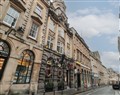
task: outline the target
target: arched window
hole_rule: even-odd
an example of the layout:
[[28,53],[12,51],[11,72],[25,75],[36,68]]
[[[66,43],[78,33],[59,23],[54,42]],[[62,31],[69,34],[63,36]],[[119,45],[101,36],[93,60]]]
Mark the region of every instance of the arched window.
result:
[[33,67],[34,60],[34,56],[33,52],[29,50],[24,50],[26,51],[23,51],[19,60],[18,59],[18,64],[15,74],[14,81],[12,82],[17,83],[29,83],[31,78],[31,75]]
[[3,74],[7,61],[9,57],[10,52],[10,48],[8,44],[7,43],[0,39],[0,81],[1,79]]

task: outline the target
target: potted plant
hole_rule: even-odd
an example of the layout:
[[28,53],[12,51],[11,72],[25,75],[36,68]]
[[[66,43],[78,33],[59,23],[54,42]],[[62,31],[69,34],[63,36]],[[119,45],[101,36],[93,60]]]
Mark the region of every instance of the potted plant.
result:
[[45,90],[46,92],[50,92],[53,91],[53,82],[46,82],[45,85]]
[[58,90],[63,90],[64,88],[64,83],[65,82],[61,81],[59,82],[58,83]]

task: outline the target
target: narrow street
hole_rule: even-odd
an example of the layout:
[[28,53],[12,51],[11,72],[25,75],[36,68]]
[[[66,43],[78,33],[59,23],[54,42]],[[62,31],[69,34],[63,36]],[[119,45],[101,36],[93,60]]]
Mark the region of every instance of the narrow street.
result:
[[120,95],[120,90],[113,90],[111,86],[107,87],[105,87],[94,90],[82,93],[78,94],[75,95]]

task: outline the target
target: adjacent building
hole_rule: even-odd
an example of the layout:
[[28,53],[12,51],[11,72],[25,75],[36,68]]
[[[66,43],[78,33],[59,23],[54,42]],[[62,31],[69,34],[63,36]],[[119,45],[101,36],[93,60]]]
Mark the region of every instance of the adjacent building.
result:
[[72,52],[74,61],[74,84],[76,88],[86,88],[91,86],[91,70],[90,55],[90,50],[86,43],[83,39],[77,32],[74,28],[71,28],[71,30],[73,33],[73,48]]
[[109,84],[114,84],[118,82],[120,78],[119,74],[112,69],[113,68],[108,68],[109,78]]
[[[40,94],[43,90],[47,91],[60,90],[70,88],[74,87],[73,86],[73,67],[72,50],[72,39],[73,35],[69,28],[68,19],[66,15],[66,7],[64,3],[64,1],[60,0],[53,0],[53,1],[51,4],[49,10],[48,8],[48,13],[47,28],[45,36],[45,44],[43,50],[42,61],[39,76],[39,84],[38,91]],[[52,85],[51,87],[48,85]]]
[[92,86],[98,86],[99,84],[99,67],[100,69],[99,64],[101,63],[100,58],[99,52],[95,51],[97,52],[91,52],[90,55],[91,62],[92,70]]

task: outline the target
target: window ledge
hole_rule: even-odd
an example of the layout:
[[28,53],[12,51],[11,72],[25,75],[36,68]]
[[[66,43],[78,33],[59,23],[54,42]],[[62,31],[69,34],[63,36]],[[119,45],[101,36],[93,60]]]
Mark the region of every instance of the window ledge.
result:
[[40,15],[34,11],[34,13],[42,19],[42,15]]
[[36,42],[37,42],[36,38],[30,36],[26,37],[29,38],[35,41]]
[[31,18],[33,19],[42,25],[43,23],[40,18],[32,15]]

